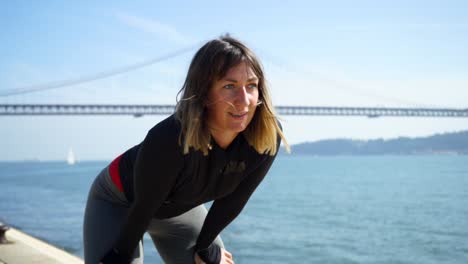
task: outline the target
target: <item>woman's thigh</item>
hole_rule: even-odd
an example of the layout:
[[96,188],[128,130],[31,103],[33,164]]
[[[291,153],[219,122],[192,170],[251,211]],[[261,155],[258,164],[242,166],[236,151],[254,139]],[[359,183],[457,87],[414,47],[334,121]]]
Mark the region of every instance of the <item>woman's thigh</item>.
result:
[[[207,210],[204,205],[200,205],[179,216],[167,219],[153,219],[150,224],[148,231],[162,259],[168,264],[179,264],[193,263],[194,249],[197,239],[202,227],[207,214]],[[225,248],[221,239],[218,235],[215,241],[220,247]]]
[[[93,195],[95,190],[92,189],[88,198],[84,217],[83,232],[84,254],[86,264],[98,264],[100,259],[108,252],[115,242],[120,232],[121,227],[126,219],[128,212],[128,208],[121,206],[100,198]],[[132,264],[139,264],[143,263],[143,252],[141,240],[138,247],[135,251]]]

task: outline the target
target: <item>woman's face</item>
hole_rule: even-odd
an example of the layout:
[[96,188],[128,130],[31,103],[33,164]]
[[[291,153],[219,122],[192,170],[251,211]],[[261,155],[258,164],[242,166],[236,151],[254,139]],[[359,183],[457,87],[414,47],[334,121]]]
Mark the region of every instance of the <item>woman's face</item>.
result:
[[227,72],[225,76],[218,80],[215,80],[208,94],[207,109],[207,123],[210,130],[213,135],[221,135],[224,137],[232,137],[232,139],[240,132],[246,129],[253,117],[257,106],[259,94],[258,85],[259,79],[247,63],[243,62],[233,67]]

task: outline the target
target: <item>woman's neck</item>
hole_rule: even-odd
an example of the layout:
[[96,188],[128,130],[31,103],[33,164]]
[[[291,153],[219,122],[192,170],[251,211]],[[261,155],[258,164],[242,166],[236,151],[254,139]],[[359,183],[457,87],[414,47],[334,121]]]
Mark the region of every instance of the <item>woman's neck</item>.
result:
[[212,129],[211,134],[211,135],[218,146],[219,146],[223,149],[225,149],[231,144],[238,134],[239,133],[228,133],[221,131],[213,131]]

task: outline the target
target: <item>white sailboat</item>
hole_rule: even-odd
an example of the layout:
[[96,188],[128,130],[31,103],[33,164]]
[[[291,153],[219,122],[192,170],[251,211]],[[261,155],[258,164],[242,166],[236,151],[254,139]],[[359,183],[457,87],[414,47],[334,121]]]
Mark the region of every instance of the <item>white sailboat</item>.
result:
[[74,165],[76,162],[75,156],[72,149],[70,147],[67,158],[67,163],[70,165]]

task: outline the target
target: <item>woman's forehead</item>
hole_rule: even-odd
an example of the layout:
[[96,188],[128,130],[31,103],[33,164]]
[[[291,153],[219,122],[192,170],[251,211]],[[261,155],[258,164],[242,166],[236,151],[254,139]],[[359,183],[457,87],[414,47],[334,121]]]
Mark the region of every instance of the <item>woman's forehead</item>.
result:
[[229,69],[228,70],[225,75],[220,78],[221,79],[228,79],[235,80],[239,78],[247,78],[248,80],[259,79],[252,67],[248,63],[244,62],[242,62],[234,66]]

